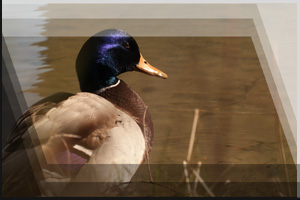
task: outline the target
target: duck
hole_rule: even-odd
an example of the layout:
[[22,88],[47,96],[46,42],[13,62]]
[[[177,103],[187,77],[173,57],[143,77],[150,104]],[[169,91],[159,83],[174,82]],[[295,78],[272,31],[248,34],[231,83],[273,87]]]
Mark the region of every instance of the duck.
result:
[[[110,186],[114,183],[130,182],[133,176],[151,151],[154,134],[153,124],[148,107],[137,93],[118,77],[121,73],[135,71],[165,79],[168,78],[167,74],[156,68],[144,59],[134,38],[124,31],[117,29],[108,29],[99,32],[92,36],[85,42],[80,50],[76,59],[76,71],[81,91],[75,94],[64,92],[56,93],[45,98],[32,105],[19,119],[9,135],[7,144],[2,152],[2,179],[3,187],[2,191],[4,196],[18,196],[23,194],[27,196],[95,196],[100,195],[107,190],[108,186],[104,187],[99,183],[105,183]],[[29,161],[25,161],[27,156]]]

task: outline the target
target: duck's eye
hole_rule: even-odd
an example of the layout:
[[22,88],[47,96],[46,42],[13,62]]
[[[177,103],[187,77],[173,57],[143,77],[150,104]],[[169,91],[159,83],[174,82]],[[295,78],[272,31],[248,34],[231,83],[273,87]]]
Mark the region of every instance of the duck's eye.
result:
[[129,47],[130,49],[130,44],[127,42],[125,42],[124,41],[123,46],[128,49]]
[[147,61],[144,61],[145,64],[147,64]]

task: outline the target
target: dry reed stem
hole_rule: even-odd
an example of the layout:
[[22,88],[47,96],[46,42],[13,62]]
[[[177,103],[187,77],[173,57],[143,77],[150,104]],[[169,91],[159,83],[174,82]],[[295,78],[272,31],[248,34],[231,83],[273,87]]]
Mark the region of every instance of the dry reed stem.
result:
[[211,197],[215,197],[215,195],[213,193],[208,187],[205,183],[204,181],[198,173],[197,175],[197,172],[193,169],[192,171],[196,178],[197,180],[198,178],[198,180],[203,187]]
[[[200,161],[196,164],[198,164],[197,167],[196,173],[200,175],[200,169],[202,165],[202,162]],[[194,188],[194,192],[196,192],[197,188],[198,181],[196,177],[195,179]]]
[[192,153],[195,139],[195,135],[198,123],[199,115],[199,109],[195,109],[194,119],[192,127],[191,135],[190,140],[188,152],[186,161],[189,163],[191,158]]
[[189,177],[187,167],[187,162],[184,160],[183,162],[184,172],[187,184],[188,193],[189,193],[191,197],[192,195],[192,190],[191,189]]

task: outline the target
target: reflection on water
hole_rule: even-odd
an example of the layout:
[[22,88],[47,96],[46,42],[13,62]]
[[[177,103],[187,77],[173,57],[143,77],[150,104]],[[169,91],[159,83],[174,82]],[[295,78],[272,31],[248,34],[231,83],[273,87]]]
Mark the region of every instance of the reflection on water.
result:
[[[47,48],[44,46],[32,46],[34,43],[43,41],[48,39],[45,37],[5,37],[5,41],[7,45],[14,67],[18,76],[18,79],[20,83],[22,90],[25,91],[32,88],[32,84],[43,80],[37,80],[38,74],[45,72],[53,69],[41,69],[44,65],[40,58],[41,57],[40,52]],[[24,95],[28,106],[32,105],[33,102],[38,101],[41,97],[36,93],[30,93],[25,92]],[[21,92],[20,90],[16,92]]]

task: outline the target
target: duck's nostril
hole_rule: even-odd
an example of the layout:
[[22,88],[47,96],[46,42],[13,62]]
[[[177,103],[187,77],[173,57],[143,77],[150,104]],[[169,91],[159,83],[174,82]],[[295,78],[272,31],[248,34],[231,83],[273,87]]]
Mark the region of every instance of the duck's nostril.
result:
[[145,64],[147,64],[147,61],[144,61]]

